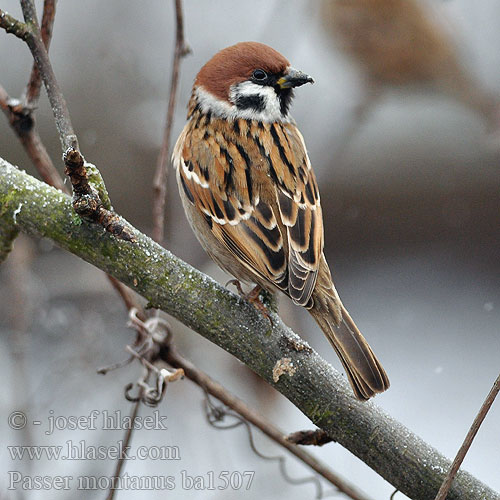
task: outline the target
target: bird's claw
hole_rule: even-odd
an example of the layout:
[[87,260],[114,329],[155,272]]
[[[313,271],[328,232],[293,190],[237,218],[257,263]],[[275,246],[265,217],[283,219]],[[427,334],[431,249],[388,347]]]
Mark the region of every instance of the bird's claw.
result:
[[240,281],[236,279],[231,279],[226,284],[227,287],[230,283],[235,286],[240,296],[245,299],[249,302],[265,317],[269,320],[272,326],[274,326],[273,321],[269,313],[268,308],[264,305],[259,296],[262,289],[261,285],[256,285],[250,292],[246,293],[242,289]]

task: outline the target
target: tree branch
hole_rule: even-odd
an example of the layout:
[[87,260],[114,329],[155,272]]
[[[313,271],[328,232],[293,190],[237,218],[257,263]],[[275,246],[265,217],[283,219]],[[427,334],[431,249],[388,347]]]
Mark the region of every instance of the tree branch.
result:
[[35,127],[35,122],[32,108],[24,106],[19,100],[10,98],[5,90],[0,85],[0,107],[5,114],[12,128],[21,142],[34,165],[44,181],[50,185],[62,191],[67,191]]
[[[27,86],[25,98],[21,100],[11,99],[0,85],[0,106],[6,115],[12,128],[16,133],[30,158],[45,182],[65,192],[65,187],[35,128],[34,107],[38,99],[40,91],[41,79],[36,63],[34,63],[29,82]],[[42,24],[42,39],[47,51],[50,44],[55,13],[55,0],[45,0]],[[10,22],[18,27],[23,26],[24,33],[23,40],[28,36],[28,25],[11,18]],[[2,13],[0,17],[5,19],[8,14]]]
[[[428,500],[435,496],[451,463],[430,446],[371,402],[363,403],[355,400],[345,379],[313,350],[294,350],[293,345],[298,337],[272,312],[273,325],[251,305],[179,259],[138,231],[133,229],[136,243],[124,242],[103,231],[102,227],[85,222],[72,211],[70,198],[0,159],[0,213],[14,221],[23,232],[52,239],[56,244],[107,272],[144,296],[153,307],[162,309],[238,358],[272,385],[337,442],[352,452],[403,493],[416,500]],[[469,474],[461,470],[457,475],[448,495],[449,500],[487,498],[491,500],[500,500],[500,496]],[[273,367],[286,359],[289,370],[273,381]]]
[[29,27],[24,23],[16,19],[0,8],[0,28],[3,28],[7,33],[12,34],[21,39],[25,41],[30,32]]
[[435,500],[446,500],[448,492],[455,477],[480,427],[491,407],[500,390],[500,374],[496,380],[482,405],[469,430],[464,441],[457,454],[443,483],[440,488]]
[[167,175],[170,159],[170,149],[171,133],[176,100],[179,76],[180,60],[190,52],[189,48],[186,44],[184,37],[184,30],[182,4],[182,0],[175,0],[176,24],[176,39],[173,63],[167,115],[162,144],[158,158],[153,184],[153,228],[152,235],[154,240],[161,243],[164,237],[164,215],[166,200]]
[[38,24],[35,7],[33,0],[21,0],[21,5],[26,25],[29,27],[28,32],[24,38],[32,54],[45,86],[59,134],[63,151],[65,151],[70,148],[79,149],[77,138],[73,129],[67,105],[56,78],[45,46],[43,42]]
[[[48,52],[52,35],[53,26],[56,10],[56,0],[44,0],[44,4],[41,27],[41,37],[45,47]],[[32,69],[30,77],[27,86],[24,99],[26,106],[31,107],[37,102],[40,94],[41,83],[42,83],[39,71],[36,63],[34,63]]]
[[[102,178],[96,167],[90,164],[86,163],[83,157],[79,151],[73,148],[69,148],[64,154],[63,157],[65,164],[65,172],[71,180],[73,191],[73,207],[76,213],[90,221],[99,223],[104,229],[119,238],[128,241],[133,241],[134,237],[129,231],[121,218],[111,209],[109,197]],[[92,180],[88,173],[89,169],[93,169],[94,179],[97,183],[95,186],[91,184]]]
[[122,453],[121,454],[117,461],[113,476],[113,481],[108,494],[105,500],[113,500],[116,492],[118,488],[118,481],[121,475],[125,462],[127,459],[126,454],[126,450],[128,450],[133,432],[135,427],[135,422],[138,415],[141,404],[141,399],[138,399],[132,406],[130,417],[131,424],[126,431],[123,443]]

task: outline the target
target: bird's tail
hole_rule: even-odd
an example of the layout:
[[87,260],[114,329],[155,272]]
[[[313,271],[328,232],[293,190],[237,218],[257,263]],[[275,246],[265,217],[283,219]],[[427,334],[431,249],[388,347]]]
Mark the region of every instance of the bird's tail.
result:
[[322,306],[317,300],[315,305],[309,311],[316,321],[332,345],[341,360],[356,397],[361,400],[367,400],[376,394],[388,390],[390,383],[385,371],[368,344],[343,305],[340,305],[341,318],[337,325],[333,312]]

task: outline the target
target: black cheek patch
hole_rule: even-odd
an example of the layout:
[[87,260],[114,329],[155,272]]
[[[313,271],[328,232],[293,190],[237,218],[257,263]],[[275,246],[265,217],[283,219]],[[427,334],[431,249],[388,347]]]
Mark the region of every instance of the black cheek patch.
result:
[[265,108],[265,101],[264,97],[256,94],[257,95],[250,95],[246,96],[240,95],[236,98],[235,105],[240,109],[251,109],[256,112],[262,112]]

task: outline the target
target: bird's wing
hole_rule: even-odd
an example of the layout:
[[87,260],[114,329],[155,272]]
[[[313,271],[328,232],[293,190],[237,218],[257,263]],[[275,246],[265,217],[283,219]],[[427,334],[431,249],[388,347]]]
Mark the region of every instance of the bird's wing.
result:
[[203,213],[214,236],[251,272],[268,281],[290,295],[296,303],[304,305],[308,303],[315,284],[323,245],[323,230],[318,190],[300,132],[291,124],[266,124],[244,120],[229,122],[212,120],[204,124],[192,124],[185,132],[181,151],[177,152],[179,174],[182,186],[188,199]]
[[318,186],[307,153],[302,135],[294,124],[273,124],[270,128],[270,132],[273,138],[273,147],[269,156],[274,179],[279,188],[278,193],[278,202],[282,223],[287,228],[288,254],[288,272],[289,276],[288,293],[295,303],[305,306],[309,303],[317,278],[324,242],[322,214]]

